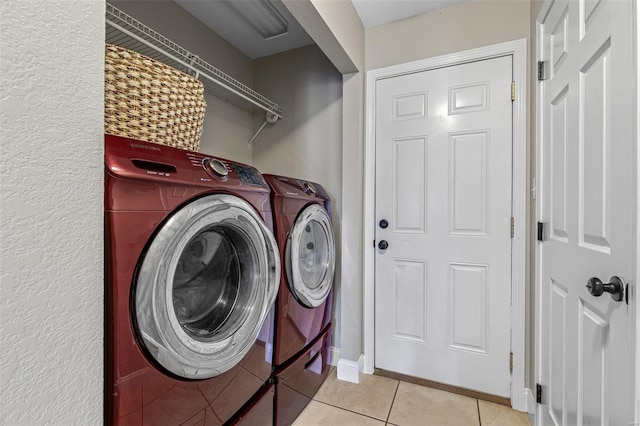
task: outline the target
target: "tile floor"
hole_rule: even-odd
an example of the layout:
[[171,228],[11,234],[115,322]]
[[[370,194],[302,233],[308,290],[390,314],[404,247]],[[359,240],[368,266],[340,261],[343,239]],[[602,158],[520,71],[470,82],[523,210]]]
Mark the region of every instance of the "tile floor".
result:
[[529,426],[530,422],[526,413],[522,413],[505,406],[421,386],[380,376],[360,375],[360,384],[354,384],[337,380],[335,367],[310,403],[292,426],[336,425],[343,426],[382,426],[386,425],[409,426]]

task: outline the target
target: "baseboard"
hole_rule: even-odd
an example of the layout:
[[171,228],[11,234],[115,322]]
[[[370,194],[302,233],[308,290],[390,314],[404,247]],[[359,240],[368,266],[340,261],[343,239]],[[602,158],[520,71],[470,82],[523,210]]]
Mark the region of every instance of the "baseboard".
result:
[[329,365],[333,366],[337,366],[340,359],[340,348],[331,346],[329,348]]
[[531,413],[529,414],[535,415],[536,409],[536,402],[532,392],[530,388],[525,388],[525,390],[526,412]]
[[337,366],[337,378],[340,380],[357,384],[359,383],[359,374],[362,369],[364,365],[364,358],[362,354],[358,361],[354,361],[343,359],[339,359]]

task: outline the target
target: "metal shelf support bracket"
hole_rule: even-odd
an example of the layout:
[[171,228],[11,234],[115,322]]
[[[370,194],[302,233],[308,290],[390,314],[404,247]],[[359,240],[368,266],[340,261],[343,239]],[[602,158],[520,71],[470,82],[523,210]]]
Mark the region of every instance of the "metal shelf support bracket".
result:
[[253,144],[256,139],[258,136],[260,134],[267,124],[272,124],[276,123],[279,118],[279,116],[271,111],[267,111],[266,114],[265,120],[263,123],[248,143],[248,148],[251,149],[253,148]]

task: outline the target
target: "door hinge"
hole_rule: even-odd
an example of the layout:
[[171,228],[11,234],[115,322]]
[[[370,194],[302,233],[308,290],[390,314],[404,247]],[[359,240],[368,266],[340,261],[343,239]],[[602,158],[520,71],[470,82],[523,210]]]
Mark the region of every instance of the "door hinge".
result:
[[538,81],[543,81],[548,79],[549,78],[548,71],[548,67],[549,61],[538,61],[537,65],[538,69],[537,68]]
[[509,369],[511,376],[513,373],[513,352],[510,352]]
[[515,228],[515,221],[513,217],[511,218],[510,227],[510,234],[511,238],[514,238]]
[[512,102],[515,101],[516,92],[516,88],[515,81],[512,81],[511,86],[511,98]]
[[537,222],[537,241],[542,242],[544,241],[544,223],[542,222]]
[[540,384],[536,384],[536,403],[541,404],[542,402],[542,385]]

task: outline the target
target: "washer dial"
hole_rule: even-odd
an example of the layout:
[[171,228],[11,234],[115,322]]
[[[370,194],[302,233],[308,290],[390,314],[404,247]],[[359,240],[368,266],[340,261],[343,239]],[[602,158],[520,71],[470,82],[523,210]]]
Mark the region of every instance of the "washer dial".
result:
[[228,175],[228,170],[222,161],[214,158],[205,158],[203,161],[203,165],[206,171],[218,178],[226,178]]

